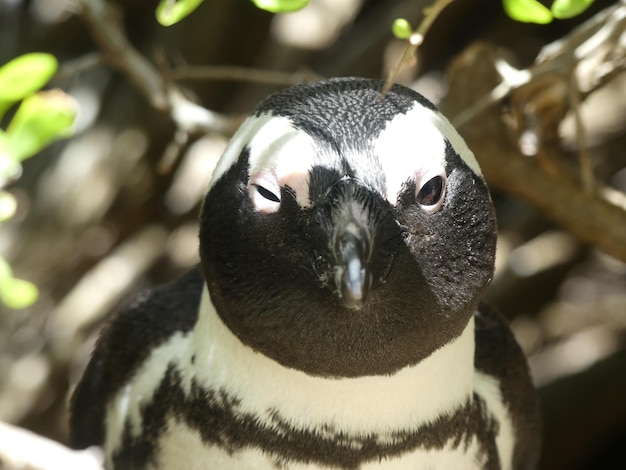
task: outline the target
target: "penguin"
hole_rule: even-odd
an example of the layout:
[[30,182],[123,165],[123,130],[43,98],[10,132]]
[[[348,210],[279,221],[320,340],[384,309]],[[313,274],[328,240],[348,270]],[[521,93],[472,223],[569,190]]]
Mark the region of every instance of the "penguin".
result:
[[459,134],[430,101],[411,89],[396,84],[383,96],[381,81],[359,78],[335,78],[279,90],[262,101],[236,132],[217,164],[202,205],[199,223],[200,265],[169,284],[142,293],[118,312],[104,329],[70,403],[71,444],[76,448],[102,446],[108,469],[533,469],[538,463],[541,429],[537,398],[526,360],[504,318],[481,301],[493,276],[497,229],[493,205],[477,160]]

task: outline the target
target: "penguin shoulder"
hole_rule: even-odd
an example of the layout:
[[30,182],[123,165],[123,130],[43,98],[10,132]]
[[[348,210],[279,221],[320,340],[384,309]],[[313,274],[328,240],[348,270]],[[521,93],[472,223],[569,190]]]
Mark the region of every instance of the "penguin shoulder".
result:
[[475,392],[485,400],[487,407],[499,423],[498,446],[501,452],[503,446],[507,447],[514,469],[535,468],[541,444],[541,423],[538,394],[534,388],[531,376],[524,353],[516,341],[505,317],[489,305],[481,303],[474,315],[475,323]]
[[70,412],[71,445],[76,448],[85,448],[92,445],[103,445],[105,438],[106,412],[108,404],[122,387],[130,380],[153,350],[177,332],[185,333],[193,329],[198,317],[198,308],[204,282],[200,268],[196,267],[175,281],[154,289],[145,290],[119,309],[113,318],[104,328],[97,342],[91,359],[80,382],[77,386],[71,399]]

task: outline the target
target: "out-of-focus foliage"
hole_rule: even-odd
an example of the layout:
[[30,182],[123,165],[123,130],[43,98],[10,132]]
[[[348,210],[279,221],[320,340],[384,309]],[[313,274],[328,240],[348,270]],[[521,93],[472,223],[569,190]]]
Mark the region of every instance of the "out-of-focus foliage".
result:
[[555,0],[549,9],[541,3],[536,0],[503,0],[503,6],[508,16],[517,21],[524,22],[542,24],[547,24],[553,21],[553,19],[568,19],[579,15],[592,5],[595,0]]
[[35,285],[27,281],[20,279],[14,277],[10,265],[0,257],[0,301],[7,306],[14,309],[19,309],[24,308],[32,304],[37,300],[38,294],[38,290]]
[[554,17],[558,19],[568,19],[579,15],[589,8],[595,0],[555,0],[551,7],[551,11]]
[[305,7],[309,2],[309,0],[251,0],[258,8],[274,13],[287,13],[297,11]]
[[55,57],[49,54],[43,53],[29,53],[16,58],[7,63],[0,68],[0,120],[9,107],[10,107],[18,101],[25,98],[43,87],[57,71],[58,63]]
[[517,21],[530,23],[547,24],[553,20],[553,16],[549,9],[535,0],[503,0],[504,9],[508,16]]
[[[54,55],[43,53],[30,53],[15,58],[0,68],[0,121],[9,109],[21,101],[20,105],[7,126],[6,130],[0,129],[0,223],[9,219],[16,213],[17,202],[14,196],[1,188],[21,175],[21,162],[26,159],[35,155],[52,142],[71,135],[77,111],[76,104],[70,96],[59,90],[39,91],[57,71],[58,63]],[[0,258],[0,302],[11,308],[17,309],[26,307],[37,301],[38,291],[34,284],[14,277],[11,267],[6,260]]]
[[[164,26],[170,26],[179,22],[193,12],[205,0],[161,0],[156,10],[156,17],[160,24]],[[297,11],[305,7],[309,2],[309,0],[251,0],[253,4],[260,9],[275,13],[287,13]]]
[[399,39],[408,39],[412,33],[412,29],[411,25],[407,19],[403,18],[397,18],[392,25],[392,31],[395,37]]
[[8,140],[8,153],[19,161],[23,160],[36,154],[52,142],[60,138],[69,137],[72,133],[72,128],[76,115],[76,104],[70,96],[59,90],[51,90],[37,93],[24,99],[7,128],[6,133]]
[[161,0],[156,10],[156,15],[158,22],[164,26],[170,26],[179,22],[191,13],[201,4],[203,0]]
[[6,192],[0,191],[0,223],[11,218],[15,214],[17,207],[17,202],[14,197],[10,194]]

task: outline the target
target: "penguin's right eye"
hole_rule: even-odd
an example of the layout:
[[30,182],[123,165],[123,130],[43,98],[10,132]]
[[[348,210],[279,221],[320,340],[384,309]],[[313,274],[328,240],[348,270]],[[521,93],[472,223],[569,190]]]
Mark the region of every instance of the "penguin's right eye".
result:
[[276,212],[280,208],[281,200],[280,186],[275,175],[270,171],[264,170],[251,177],[248,186],[249,196],[254,207],[257,211],[268,214]]
[[280,197],[275,194],[271,191],[264,187],[259,185],[253,185],[258,193],[260,195],[269,201],[277,203],[280,203]]

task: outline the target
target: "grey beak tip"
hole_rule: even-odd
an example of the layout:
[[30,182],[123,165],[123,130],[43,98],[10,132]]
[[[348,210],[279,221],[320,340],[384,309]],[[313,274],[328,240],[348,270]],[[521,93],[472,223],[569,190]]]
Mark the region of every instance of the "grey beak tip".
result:
[[371,235],[368,229],[352,218],[336,233],[334,244],[334,253],[336,258],[335,273],[335,283],[338,295],[345,306],[350,309],[358,309],[362,308],[368,296],[371,285],[371,273],[369,268],[371,240]]
[[360,260],[356,258],[351,260],[342,275],[339,283],[340,287],[342,301],[347,308],[354,309],[361,309],[367,298],[369,292],[370,282],[368,270],[362,266]]
[[364,303],[362,299],[351,299],[344,297],[344,304],[346,308],[353,310],[360,310],[363,306]]

